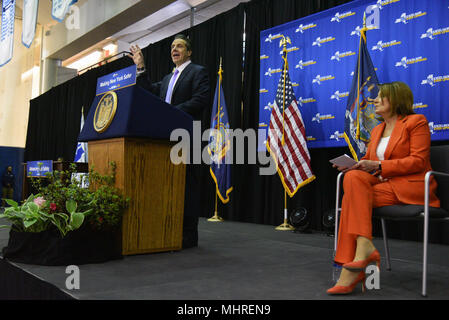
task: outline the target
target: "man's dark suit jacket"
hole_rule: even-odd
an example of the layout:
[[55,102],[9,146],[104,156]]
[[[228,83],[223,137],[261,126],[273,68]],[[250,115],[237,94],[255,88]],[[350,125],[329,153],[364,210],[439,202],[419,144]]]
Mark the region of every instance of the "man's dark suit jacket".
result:
[[[201,120],[203,110],[210,104],[210,89],[208,73],[204,67],[191,63],[182,71],[173,89],[171,105],[172,105],[191,115],[196,120]],[[172,73],[165,76],[161,82],[152,83],[148,72],[146,72],[138,77],[137,83],[159,97],[164,101],[167,92]]]

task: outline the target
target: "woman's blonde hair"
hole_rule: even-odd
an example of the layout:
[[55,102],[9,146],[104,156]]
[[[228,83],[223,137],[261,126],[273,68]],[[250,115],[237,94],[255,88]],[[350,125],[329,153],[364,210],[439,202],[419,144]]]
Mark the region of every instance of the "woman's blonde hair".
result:
[[379,84],[380,96],[382,98],[387,98],[390,104],[391,108],[391,114],[396,115],[403,116],[413,114],[415,113],[413,107],[414,100],[412,92],[408,85],[403,82],[398,81],[390,83]]

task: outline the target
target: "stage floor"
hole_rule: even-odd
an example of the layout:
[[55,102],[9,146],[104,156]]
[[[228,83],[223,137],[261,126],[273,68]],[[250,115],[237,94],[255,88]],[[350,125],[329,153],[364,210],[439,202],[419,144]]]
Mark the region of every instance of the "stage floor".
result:
[[[426,299],[421,297],[422,255],[422,243],[390,239],[389,243],[392,260],[392,271],[386,271],[382,239],[373,239],[382,256],[380,279],[380,290],[369,290],[362,294],[359,287],[356,294],[345,296],[327,296],[326,291],[331,285],[331,265],[333,238],[324,234],[306,234],[287,231],[276,231],[273,226],[226,221],[221,223],[212,223],[200,217],[199,228],[199,247],[181,251],[131,256],[127,256],[123,259],[100,264],[80,265],[80,290],[68,290],[65,285],[68,275],[65,267],[48,267],[0,261],[19,274],[51,287],[68,298],[87,300],[105,299],[110,300],[146,299],[153,300],[255,300],[342,299],[385,300],[398,299]],[[449,247],[445,245],[429,244],[428,281],[427,285],[428,299],[449,299]],[[0,248],[4,247],[8,240],[8,230],[3,228],[0,232]],[[2,296],[8,297],[8,293],[3,291]]]

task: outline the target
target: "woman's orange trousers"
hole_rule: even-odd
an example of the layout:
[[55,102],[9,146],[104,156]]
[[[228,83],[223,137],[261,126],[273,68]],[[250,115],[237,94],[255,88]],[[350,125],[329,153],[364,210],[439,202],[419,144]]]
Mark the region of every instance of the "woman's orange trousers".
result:
[[400,204],[389,182],[382,182],[376,177],[366,172],[359,170],[352,170],[345,173],[343,184],[344,193],[342,202],[336,255],[334,259],[337,263],[343,264],[353,261],[356,249],[356,241],[358,236],[362,236],[372,240],[372,209],[378,207],[397,204]]

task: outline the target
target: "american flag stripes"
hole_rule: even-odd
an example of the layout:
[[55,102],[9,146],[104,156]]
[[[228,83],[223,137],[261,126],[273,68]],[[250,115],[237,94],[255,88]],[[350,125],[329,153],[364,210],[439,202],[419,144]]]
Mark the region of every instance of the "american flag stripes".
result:
[[[281,74],[274,105],[271,112],[267,143],[267,148],[277,165],[277,170],[286,191],[291,198],[298,189],[315,179],[311,169],[311,160],[309,152],[307,148],[304,123],[293,91],[293,87],[289,75],[287,68],[285,74]],[[283,106],[286,106],[285,110],[283,115]],[[285,102],[284,99],[284,86],[285,88]]]

